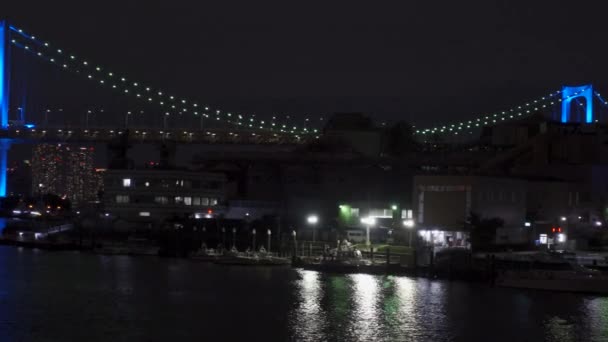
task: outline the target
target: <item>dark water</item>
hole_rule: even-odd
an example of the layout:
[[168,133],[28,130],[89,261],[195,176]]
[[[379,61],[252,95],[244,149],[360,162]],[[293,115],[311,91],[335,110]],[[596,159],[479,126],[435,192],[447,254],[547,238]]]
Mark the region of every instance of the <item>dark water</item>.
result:
[[281,268],[258,269],[242,267],[224,267],[184,260],[161,259],[153,257],[100,256],[72,252],[52,253],[0,246],[0,341],[608,341],[608,298],[577,295],[489,288],[482,285],[388,276],[354,275],[339,276]]

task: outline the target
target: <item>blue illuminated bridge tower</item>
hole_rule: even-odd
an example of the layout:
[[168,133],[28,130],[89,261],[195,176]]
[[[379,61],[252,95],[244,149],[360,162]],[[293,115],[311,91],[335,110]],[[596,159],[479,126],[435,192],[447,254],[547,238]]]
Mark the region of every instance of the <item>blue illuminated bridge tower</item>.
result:
[[[9,102],[10,96],[9,92],[10,88],[10,53],[9,26],[6,20],[1,20],[0,23],[0,129],[4,130],[8,129],[8,124]],[[10,139],[0,139],[0,197],[5,197],[7,192],[7,163],[8,151],[11,142]]]
[[[562,101],[561,122],[564,123],[573,122],[586,123],[588,124],[593,123],[594,118],[593,107],[593,101],[594,93],[592,84],[587,85],[571,87],[573,86],[564,86],[562,89]],[[585,108],[584,117],[578,114],[576,118],[572,117],[571,109],[573,101],[576,104],[581,98],[586,100],[584,104]]]

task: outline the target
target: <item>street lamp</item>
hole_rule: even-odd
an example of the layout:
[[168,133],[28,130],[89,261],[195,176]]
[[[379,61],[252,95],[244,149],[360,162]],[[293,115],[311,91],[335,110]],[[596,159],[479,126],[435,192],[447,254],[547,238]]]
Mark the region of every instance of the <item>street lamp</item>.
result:
[[225,227],[223,227],[221,228],[222,236],[222,249],[226,249],[226,240],[225,231]]
[[87,110],[87,112],[85,118],[85,128],[88,129],[89,127],[89,117],[92,113],[93,114],[92,110]]
[[271,251],[271,236],[272,232],[271,229],[267,229],[267,252],[270,253]]
[[315,242],[316,238],[316,226],[319,220],[317,215],[309,215],[307,218],[307,223],[312,226],[312,233],[313,231],[312,238],[313,242]]
[[129,128],[128,127],[129,116],[131,115],[131,111],[127,111],[125,115],[125,129]]
[[50,109],[46,109],[45,112],[45,126],[48,127],[48,115],[51,111]]
[[297,256],[297,242],[296,238],[297,234],[295,230],[292,230],[292,234],[294,247],[294,257]]
[[366,227],[366,244],[369,248],[370,244],[370,227],[375,225],[376,223],[376,221],[374,217],[365,217],[361,219],[361,223],[365,225]]
[[167,121],[169,117],[170,113],[169,112],[165,112],[165,115],[163,117],[163,129],[165,129],[166,130],[168,126],[168,122]]
[[408,220],[404,220],[403,223],[404,227],[408,229],[409,235],[408,233],[409,239],[409,241],[408,246],[411,247],[412,233],[413,227],[414,229],[415,224],[414,220],[410,219],[406,219]]
[[253,252],[257,251],[256,250],[256,230],[254,227],[252,230],[252,242]]

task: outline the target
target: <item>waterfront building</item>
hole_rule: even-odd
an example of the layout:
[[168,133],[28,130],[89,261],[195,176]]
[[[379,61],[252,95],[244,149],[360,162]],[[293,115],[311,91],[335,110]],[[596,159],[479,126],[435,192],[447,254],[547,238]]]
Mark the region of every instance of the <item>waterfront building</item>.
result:
[[527,241],[525,229],[526,213],[526,182],[522,180],[507,178],[476,176],[442,175],[419,175],[414,178],[413,199],[416,225],[420,237],[424,242],[440,247],[467,247],[470,229],[469,220],[472,214],[484,219],[500,218],[504,223],[504,228],[512,229],[518,235],[513,239]]
[[142,169],[106,170],[104,177],[104,198],[105,209],[108,215],[134,221],[149,222],[159,222],[165,219],[175,217],[211,218],[216,217],[225,211],[225,195],[226,179],[223,174],[206,172],[183,170],[146,168]]

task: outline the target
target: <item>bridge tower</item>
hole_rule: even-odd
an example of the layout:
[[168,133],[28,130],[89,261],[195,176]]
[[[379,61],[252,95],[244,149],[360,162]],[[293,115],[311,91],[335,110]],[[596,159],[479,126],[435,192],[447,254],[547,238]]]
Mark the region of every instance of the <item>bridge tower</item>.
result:
[[[593,123],[593,86],[590,84],[586,85],[574,87],[566,86],[562,87],[562,111],[561,122],[563,123],[572,122],[576,122]],[[574,99],[581,98],[581,97],[586,99],[585,110],[586,110],[584,120],[582,118],[578,118],[578,120],[573,120],[571,116],[571,103]]]
[[[8,129],[9,114],[10,86],[10,37],[9,39],[10,28],[6,20],[0,20],[0,129],[4,130]],[[0,139],[0,197],[5,197],[7,191],[6,187],[7,181],[7,163],[8,151],[10,147],[10,139]]]

